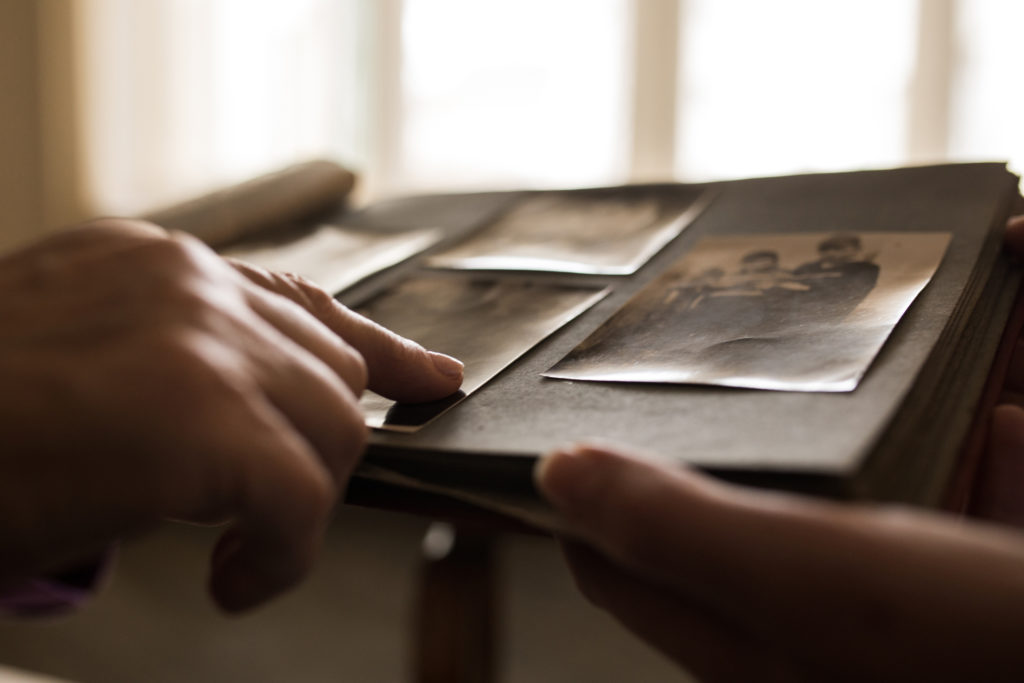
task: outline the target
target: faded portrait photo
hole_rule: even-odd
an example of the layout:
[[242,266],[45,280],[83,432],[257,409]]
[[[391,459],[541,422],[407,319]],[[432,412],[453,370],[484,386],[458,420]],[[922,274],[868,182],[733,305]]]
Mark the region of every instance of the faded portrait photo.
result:
[[809,233],[710,238],[699,243],[661,277],[640,292],[599,329],[546,374],[551,377],[595,380],[687,383],[798,391],[852,391],[897,322],[936,271],[951,237],[944,233],[862,233]]
[[[549,284],[518,280],[481,277],[448,277],[437,274],[408,278],[356,308],[359,313],[431,349],[457,357],[465,363],[461,398],[469,395],[538,343],[590,307],[606,294],[605,290],[587,286]],[[401,419],[395,419],[395,403],[367,390],[360,402],[370,427],[399,431],[414,431],[441,413],[417,412],[415,419],[409,419],[410,410],[400,411]],[[437,406],[442,413],[455,403],[442,402]]]
[[463,242],[427,260],[432,267],[458,269],[546,271],[588,274],[622,275],[632,273],[672,239],[681,233],[708,203],[710,197],[702,195],[669,196],[652,193],[629,198],[593,191],[542,193],[525,199],[497,220]]
[[440,230],[427,228],[396,233],[378,233],[348,229],[342,225],[324,224],[299,237],[288,236],[284,239],[235,247],[224,252],[224,256],[238,259],[274,271],[296,273],[316,283],[329,292],[336,294],[370,276],[412,257],[437,243],[443,235]]

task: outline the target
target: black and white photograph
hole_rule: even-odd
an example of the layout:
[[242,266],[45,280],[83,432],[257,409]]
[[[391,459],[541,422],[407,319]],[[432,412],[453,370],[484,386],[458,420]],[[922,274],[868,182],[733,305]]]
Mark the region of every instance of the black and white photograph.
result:
[[437,244],[444,234],[439,228],[426,228],[395,233],[387,232],[375,233],[324,223],[305,235],[285,241],[266,242],[243,246],[226,251],[223,255],[253,264],[273,271],[296,273],[314,282],[335,295],[374,274],[398,264]]
[[894,327],[937,269],[951,237],[945,233],[895,232],[811,233],[719,237],[702,240],[667,272],[644,289],[545,375],[554,378],[603,381],[699,384],[786,391],[839,392],[853,391]]
[[427,263],[432,267],[455,269],[544,271],[600,275],[627,275],[633,273],[690,224],[711,199],[706,195],[687,198],[665,198],[652,194],[630,198],[587,193],[553,192],[527,198],[481,231],[454,247],[430,258]]
[[590,287],[566,286],[522,281],[451,277],[438,274],[407,279],[356,309],[359,313],[433,350],[457,357],[465,364],[461,394],[431,404],[401,405],[368,391],[360,401],[370,427],[395,431],[415,431],[477,389],[542,340],[589,308],[607,294],[606,290]]

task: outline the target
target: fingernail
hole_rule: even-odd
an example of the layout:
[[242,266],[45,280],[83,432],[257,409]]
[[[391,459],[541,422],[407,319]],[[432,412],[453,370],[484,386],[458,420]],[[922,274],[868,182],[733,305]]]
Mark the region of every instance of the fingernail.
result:
[[463,377],[464,364],[455,358],[438,352],[429,352],[432,361],[435,367],[439,372],[448,377],[459,378]]

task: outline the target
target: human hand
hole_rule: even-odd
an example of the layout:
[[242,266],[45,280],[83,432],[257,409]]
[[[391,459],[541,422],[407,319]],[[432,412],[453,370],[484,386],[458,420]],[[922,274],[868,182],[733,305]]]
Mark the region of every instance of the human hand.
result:
[[[991,417],[985,454],[974,490],[971,511],[974,516],[1024,529],[1024,467],[1024,338],[1018,338],[1005,376],[999,402]],[[1015,216],[1008,221],[1004,240],[1008,251],[1019,259],[1024,259],[1024,216]]]
[[461,383],[461,364],[402,338],[345,309],[311,283],[238,264],[234,267],[192,238],[133,221],[103,220],[55,236],[0,259],[0,526],[0,579],[9,580],[70,565],[119,537],[166,518],[200,522],[232,520],[212,557],[211,590],[218,603],[230,611],[250,607],[295,583],[306,573],[317,551],[331,509],[364,447],[366,431],[356,400],[367,384],[378,392],[404,401],[436,399],[454,392]]
[[1024,659],[1018,638],[1024,630],[1024,541],[1008,531],[895,508],[842,505],[731,486],[694,473],[599,447],[582,446],[551,454],[537,468],[538,487],[577,534],[565,550],[581,592],[641,637],[705,681],[909,681],[1020,680]]

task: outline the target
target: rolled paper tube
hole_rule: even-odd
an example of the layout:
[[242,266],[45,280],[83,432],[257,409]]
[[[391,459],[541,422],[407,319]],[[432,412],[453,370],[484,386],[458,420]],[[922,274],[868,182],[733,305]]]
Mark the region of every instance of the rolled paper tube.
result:
[[219,248],[256,234],[295,223],[340,206],[355,185],[356,175],[335,163],[323,159],[298,164],[200,197],[147,214],[143,218],[170,230],[180,230],[194,235],[213,247]]

